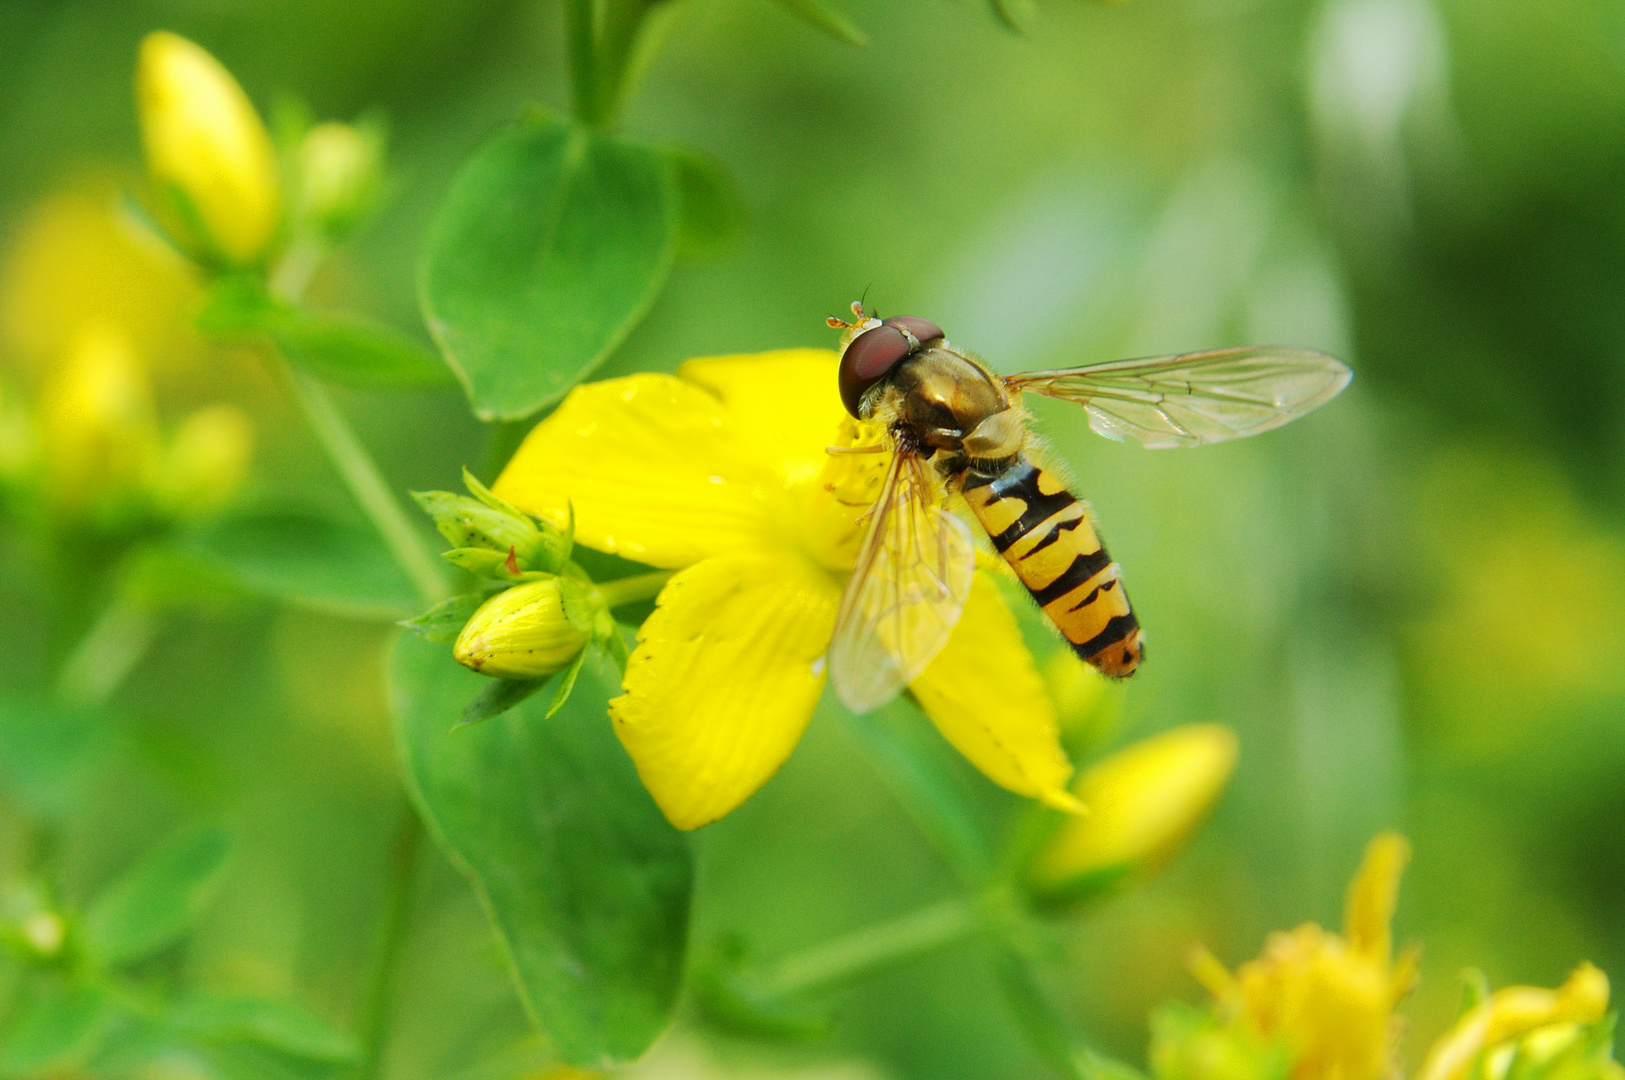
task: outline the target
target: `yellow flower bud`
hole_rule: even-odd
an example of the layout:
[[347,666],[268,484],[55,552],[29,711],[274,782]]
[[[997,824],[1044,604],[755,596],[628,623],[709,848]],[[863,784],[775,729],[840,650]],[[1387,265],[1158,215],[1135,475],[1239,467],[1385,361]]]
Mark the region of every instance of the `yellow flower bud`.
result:
[[177,240],[197,255],[235,265],[254,264],[266,256],[280,223],[281,203],[276,160],[271,141],[257,112],[235,79],[212,55],[191,41],[166,31],[149,34],[141,44],[136,89],[148,169],[157,189],[158,213]]
[[1039,895],[1054,899],[1078,898],[1108,886],[1132,871],[1156,866],[1176,849],[1215,802],[1233,770],[1238,747],[1233,732],[1219,725],[1204,724],[1180,727],[1139,742],[1096,763],[1072,784],[1073,793],[1090,809],[1088,814],[1068,819],[1035,858],[1028,872],[1029,882]]
[[224,504],[239,488],[246,474],[253,445],[253,428],[251,420],[241,408],[228,404],[215,404],[196,411],[184,420],[173,436],[155,480],[155,497],[160,508],[173,516],[183,518],[203,514]]
[[481,674],[510,679],[534,679],[548,676],[568,666],[591,639],[594,617],[591,588],[573,579],[550,577],[509,588],[486,601],[467,622],[453,648],[456,661]]
[[381,181],[382,141],[377,132],[358,126],[329,121],[315,126],[306,134],[299,147],[298,213],[328,235],[340,235],[355,225],[376,197]]
[[85,331],[43,391],[39,408],[45,464],[54,503],[75,510],[139,490],[152,474],[158,451],[157,425],[148,377],[125,338],[107,326]]

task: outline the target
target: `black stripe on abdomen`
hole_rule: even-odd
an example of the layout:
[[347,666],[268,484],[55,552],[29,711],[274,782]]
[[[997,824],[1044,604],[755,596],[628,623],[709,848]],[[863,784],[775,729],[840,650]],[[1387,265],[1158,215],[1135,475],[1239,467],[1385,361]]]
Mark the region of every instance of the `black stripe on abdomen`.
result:
[[1076,503],[1076,498],[1064,489],[1048,495],[1041,492],[1038,483],[1040,470],[1023,459],[991,480],[988,503],[993,503],[1008,497],[1018,498],[1026,505],[1019,518],[999,534],[990,538],[996,549],[1002,553],[1056,513]]

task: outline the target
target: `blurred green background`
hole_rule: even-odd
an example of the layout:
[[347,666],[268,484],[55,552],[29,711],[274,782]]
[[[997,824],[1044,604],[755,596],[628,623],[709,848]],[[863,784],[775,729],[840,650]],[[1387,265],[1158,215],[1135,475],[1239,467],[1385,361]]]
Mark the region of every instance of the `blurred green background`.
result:
[[[836,44],[762,0],[695,0],[628,111],[627,133],[701,146],[737,176],[753,225],[735,253],[677,270],[654,310],[601,373],[672,369],[686,357],[835,342],[821,320],[864,292],[881,314],[924,314],[1004,372],[1230,344],[1289,341],[1342,354],[1358,373],[1349,392],[1313,416],[1261,439],[1173,454],[1109,444],[1059,402],[1035,405],[1043,433],[1095,506],[1147,628],[1149,661],[1100,747],[1190,721],[1222,721],[1241,735],[1240,768],[1214,819],[1166,873],[1066,924],[1066,1010],[1112,1054],[1142,1061],[1147,1010],[1166,997],[1200,997],[1182,962],[1198,940],[1232,964],[1255,954],[1267,930],[1340,919],[1342,890],[1367,838],[1391,825],[1415,841],[1397,932],[1426,946],[1407,1049],[1413,1061],[1454,1012],[1460,968],[1480,965],[1495,983],[1555,984],[1581,958],[1625,978],[1625,192],[1625,6],[1600,0],[1138,0],[1124,5],[1048,0],[1030,36],[1010,34],[971,0],[894,0],[847,7],[871,39],[863,50]],[[179,959],[181,976],[226,989],[295,996],[340,1025],[353,1022],[400,802],[381,689],[389,624],[240,604],[173,620],[117,700],[121,721],[49,806],[31,801],[29,777],[0,769],[0,865],[28,858],[30,818],[52,821],[65,897],[82,902],[174,826],[201,816],[227,821],[239,843],[223,894]],[[424,230],[457,165],[528,102],[566,103],[558,5],[504,0],[4,1],[0,6],[0,359],[7,389],[38,384],[84,297],[115,295],[93,252],[62,239],[73,198],[92,205],[140,175],[130,82],[137,41],[156,27],[193,37],[231,69],[263,110],[294,94],[322,118],[384,113],[396,182],[388,209],[321,272],[312,299],[374,314],[424,339],[414,287]],[[700,833],[694,942],[740,931],[772,956],[952,892],[952,880],[835,711],[821,712],[786,768],[737,813]],[[639,1075],[685,1077],[785,1069],[940,1080],[1038,1075],[974,944],[904,967],[841,996],[831,1036],[791,1047],[720,1038],[687,1015]],[[385,1071],[394,1078],[458,1076],[527,1030],[473,893],[439,854],[425,850]],[[250,353],[206,348],[168,327],[189,301],[179,288],[139,305],[165,417],[222,398],[249,408],[259,429],[250,491],[344,504],[336,482],[287,403]],[[453,391],[341,396],[397,488],[456,488],[460,466],[482,467],[486,435]],[[33,686],[94,608],[63,603],[14,529],[0,548],[0,690]],[[93,595],[102,568],[87,561],[73,586]],[[943,750],[990,803],[1005,798]]]

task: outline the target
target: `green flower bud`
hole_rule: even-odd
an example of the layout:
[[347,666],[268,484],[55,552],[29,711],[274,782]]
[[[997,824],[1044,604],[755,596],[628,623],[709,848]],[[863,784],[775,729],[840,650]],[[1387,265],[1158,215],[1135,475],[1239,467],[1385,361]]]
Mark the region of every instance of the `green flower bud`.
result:
[[[525,571],[559,572],[568,560],[572,547],[571,537],[547,523],[536,521],[492,494],[465,470],[464,480],[477,499],[438,491],[413,494],[417,502],[434,520],[439,531],[455,549],[445,557],[472,572],[497,579],[512,579]],[[498,553],[503,558],[485,559],[477,554],[478,548]],[[506,557],[511,553],[512,559],[505,564]]]
[[182,519],[201,516],[225,504],[242,484],[247,472],[253,445],[253,424],[244,410],[229,404],[217,404],[195,411],[181,423],[164,454],[157,477],[155,496],[161,508],[171,516]]
[[603,607],[591,586],[572,578],[550,577],[513,587],[489,599],[473,614],[455,642],[453,654],[456,661],[481,674],[508,679],[538,679],[566,668],[593,638]]
[[383,140],[380,131],[370,126],[327,122],[315,126],[305,135],[298,148],[298,177],[297,211],[301,218],[329,237],[337,240],[355,227],[377,200],[382,183]]

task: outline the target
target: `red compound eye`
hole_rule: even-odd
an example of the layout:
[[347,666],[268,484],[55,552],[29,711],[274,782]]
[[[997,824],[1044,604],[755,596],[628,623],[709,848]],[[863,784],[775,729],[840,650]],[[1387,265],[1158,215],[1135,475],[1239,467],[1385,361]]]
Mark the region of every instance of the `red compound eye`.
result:
[[891,318],[855,337],[843,352],[839,372],[839,388],[843,403],[851,415],[858,416],[863,394],[917,347],[944,337],[942,331],[934,324],[922,318],[904,316]]

